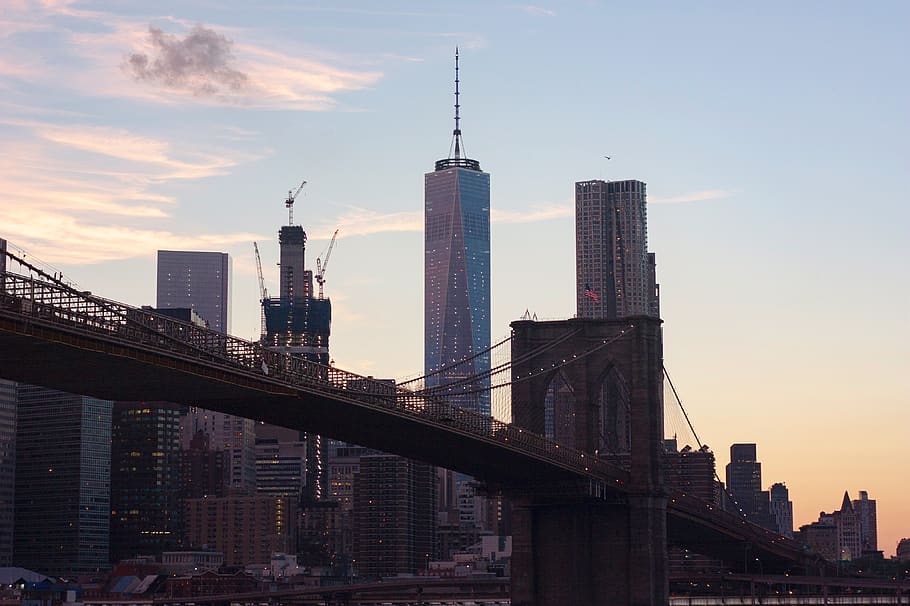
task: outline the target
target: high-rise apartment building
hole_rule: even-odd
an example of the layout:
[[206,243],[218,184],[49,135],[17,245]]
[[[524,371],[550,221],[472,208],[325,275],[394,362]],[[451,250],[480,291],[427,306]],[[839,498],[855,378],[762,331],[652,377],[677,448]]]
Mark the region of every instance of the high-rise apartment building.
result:
[[876,501],[868,498],[868,491],[859,491],[860,498],[852,502],[855,511],[859,518],[861,527],[862,535],[861,547],[863,555],[873,554],[878,551],[877,538],[877,526]]
[[14,558],[17,565],[54,576],[71,577],[107,569],[109,562],[111,428],[112,402],[20,383],[18,390],[18,418],[17,425]]
[[162,552],[179,548],[182,538],[181,475],[180,415],[185,407],[167,402],[115,402],[113,408],[111,458],[111,561],[115,562],[139,555],[160,556]]
[[435,467],[391,454],[373,454],[362,456],[354,483],[354,531],[353,554],[360,576],[374,578],[405,573],[415,573],[426,566],[427,560],[434,552],[435,536],[436,492]]
[[199,432],[209,435],[209,448],[225,452],[224,465],[226,469],[225,484],[228,490],[250,493],[255,492],[256,485],[255,421],[241,417],[196,407],[190,407],[187,414],[181,418],[181,444],[184,451],[190,450],[190,443]]
[[[448,158],[437,161],[433,172],[425,173],[425,368],[428,387],[449,384],[490,370],[490,301],[490,174],[481,171],[479,161],[462,156],[463,146],[459,112],[459,98],[458,55],[456,51],[455,126],[453,133],[453,151]],[[489,415],[490,411],[489,378],[459,384],[458,392],[445,394],[449,402]]]
[[15,469],[17,395],[17,383],[0,379],[0,567],[12,566],[14,527]]
[[636,180],[611,181],[591,180],[575,183],[576,223],[576,284],[577,316],[581,318],[615,319],[636,315],[659,316],[659,302],[654,253],[647,252],[647,229],[646,184]]
[[192,308],[206,321],[211,329],[224,333],[230,333],[231,259],[227,253],[213,252],[159,250],[157,261],[157,308]]
[[773,483],[770,489],[770,512],[773,529],[781,535],[789,538],[793,538],[793,505],[789,498],[789,491],[785,484],[781,483]]

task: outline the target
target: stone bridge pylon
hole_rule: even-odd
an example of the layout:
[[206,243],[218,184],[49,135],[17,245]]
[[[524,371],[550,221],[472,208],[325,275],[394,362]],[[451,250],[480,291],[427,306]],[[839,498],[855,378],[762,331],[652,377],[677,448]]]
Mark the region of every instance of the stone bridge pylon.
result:
[[551,438],[559,444],[617,462],[630,471],[630,482],[623,489],[596,495],[589,491],[541,486],[519,489],[512,497],[513,552],[512,565],[512,602],[513,606],[598,605],[668,605],[666,497],[662,474],[663,422],[661,320],[650,317],[633,317],[620,320],[575,319],[543,322],[521,320],[512,323],[512,423]]

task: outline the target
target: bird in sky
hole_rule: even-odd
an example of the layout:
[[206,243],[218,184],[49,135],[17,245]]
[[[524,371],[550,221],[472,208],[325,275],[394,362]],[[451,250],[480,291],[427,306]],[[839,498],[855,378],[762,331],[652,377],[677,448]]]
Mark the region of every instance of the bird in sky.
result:
[[611,158],[610,156],[606,156],[605,154],[604,158],[608,159],[612,159]]

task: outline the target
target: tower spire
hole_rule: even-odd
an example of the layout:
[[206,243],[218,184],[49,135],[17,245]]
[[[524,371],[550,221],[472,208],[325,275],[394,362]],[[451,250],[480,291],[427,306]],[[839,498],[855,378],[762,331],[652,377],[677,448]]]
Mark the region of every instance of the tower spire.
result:
[[454,146],[454,157],[459,160],[462,145],[461,144],[460,115],[459,114],[460,107],[459,98],[460,94],[459,87],[459,54],[458,47],[456,47],[455,58],[455,116],[455,128],[453,132]]
[[476,170],[480,171],[480,166],[478,161],[467,158],[464,147],[460,125],[460,91],[459,62],[459,48],[456,46],[455,53],[455,90],[454,88],[455,98],[454,109],[455,127],[453,131],[453,136],[449,151],[449,157],[444,160],[440,160],[436,162],[436,171],[455,166]]

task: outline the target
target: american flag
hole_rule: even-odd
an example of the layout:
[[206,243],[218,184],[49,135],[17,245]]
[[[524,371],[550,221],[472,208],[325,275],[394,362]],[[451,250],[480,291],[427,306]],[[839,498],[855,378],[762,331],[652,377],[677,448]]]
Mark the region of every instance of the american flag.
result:
[[589,284],[585,284],[584,296],[592,299],[595,303],[599,302],[599,297],[597,293],[591,288]]

